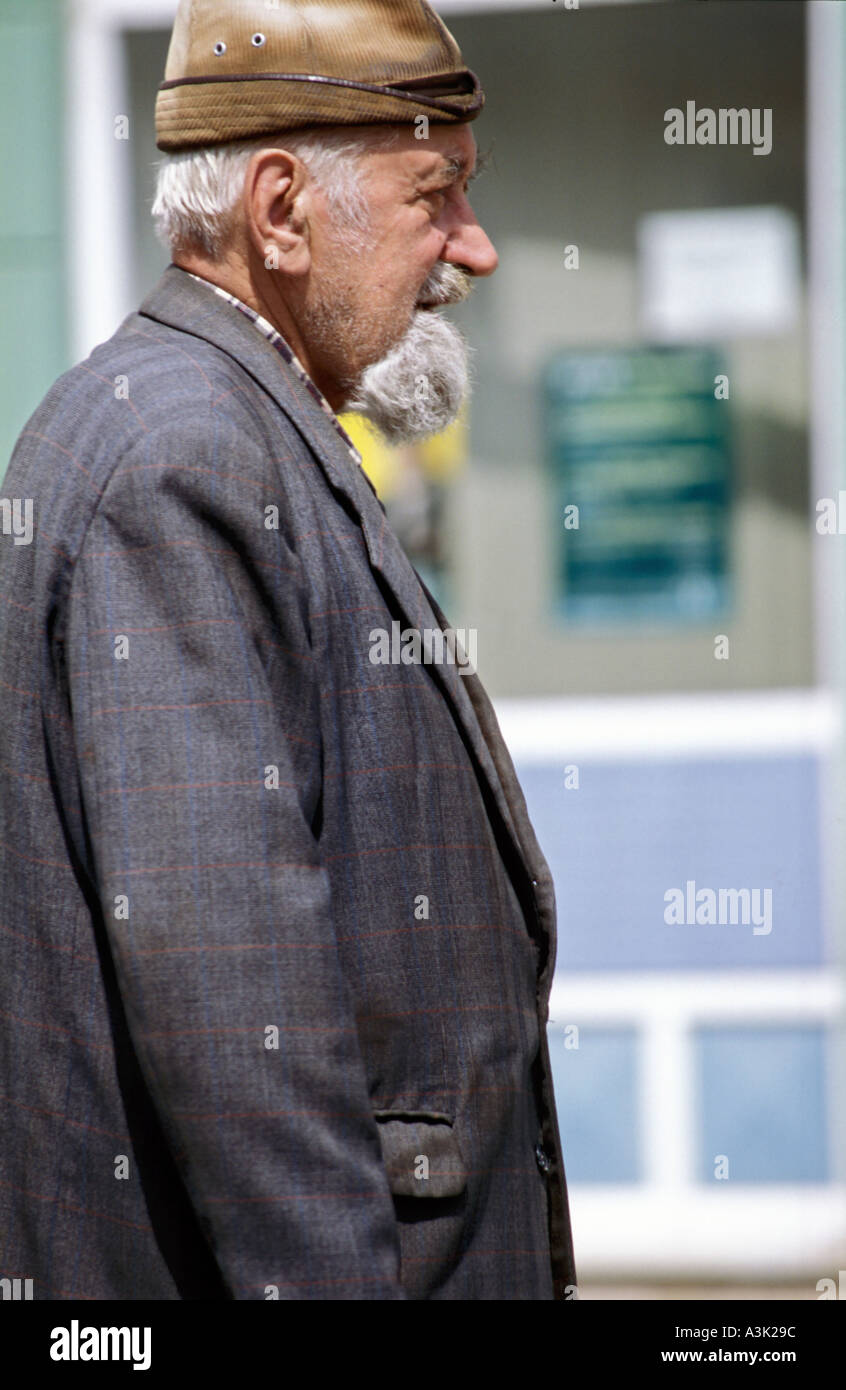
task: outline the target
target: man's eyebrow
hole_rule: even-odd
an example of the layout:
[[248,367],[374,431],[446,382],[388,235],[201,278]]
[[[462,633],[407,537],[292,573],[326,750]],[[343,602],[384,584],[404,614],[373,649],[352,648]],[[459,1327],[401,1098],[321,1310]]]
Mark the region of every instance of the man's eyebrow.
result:
[[460,179],[466,178],[468,182],[474,181],[488,167],[491,157],[489,152],[478,153],[473,166],[468,173],[468,159],[463,156],[444,156],[444,166],[442,177],[449,182],[456,182]]

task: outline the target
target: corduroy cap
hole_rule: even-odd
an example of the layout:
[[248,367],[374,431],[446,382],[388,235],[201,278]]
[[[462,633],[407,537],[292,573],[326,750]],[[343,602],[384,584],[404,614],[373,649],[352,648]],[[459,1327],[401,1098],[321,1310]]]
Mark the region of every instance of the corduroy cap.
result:
[[171,39],[165,74],[156,102],[157,146],[167,153],[317,125],[407,123],[422,115],[434,122],[467,122],[477,117],[485,101],[477,77],[464,65],[458,44],[425,0],[180,0]]

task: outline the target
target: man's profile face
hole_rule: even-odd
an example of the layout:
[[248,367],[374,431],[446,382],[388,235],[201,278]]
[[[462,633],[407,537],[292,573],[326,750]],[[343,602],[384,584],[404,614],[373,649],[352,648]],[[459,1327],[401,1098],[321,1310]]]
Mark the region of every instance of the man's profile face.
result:
[[396,145],[366,154],[360,169],[370,221],[362,246],[338,227],[323,196],[315,198],[318,216],[312,226],[312,271],[301,324],[310,352],[328,378],[347,390],[357,383],[364,369],[385,357],[402,339],[429,295],[423,291],[428,277],[439,261],[456,266],[475,276],[489,275],[497,268],[497,254],[470,207],[466,191],[477,159],[475,142],[468,126],[430,126],[428,140],[417,140],[413,127],[399,127]]

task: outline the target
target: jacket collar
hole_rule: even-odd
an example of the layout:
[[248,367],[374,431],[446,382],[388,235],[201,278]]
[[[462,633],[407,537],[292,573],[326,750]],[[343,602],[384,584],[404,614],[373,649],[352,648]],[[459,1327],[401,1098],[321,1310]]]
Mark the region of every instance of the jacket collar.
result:
[[[356,466],[332,423],[290,365],[250,321],[212,290],[172,264],[141,305],[140,314],[209,342],[232,357],[278,405],[297,428],[335,491],[345,498],[359,520],[370,563],[392,595],[397,609],[409,627],[446,627],[448,623],[410,563],[388,523],[382,505],[362,469]],[[430,670],[451,701],[467,741],[479,765],[517,851],[533,878],[549,875],[534,836],[511,762],[501,741],[496,720],[477,675],[460,675],[457,665],[433,664]]]

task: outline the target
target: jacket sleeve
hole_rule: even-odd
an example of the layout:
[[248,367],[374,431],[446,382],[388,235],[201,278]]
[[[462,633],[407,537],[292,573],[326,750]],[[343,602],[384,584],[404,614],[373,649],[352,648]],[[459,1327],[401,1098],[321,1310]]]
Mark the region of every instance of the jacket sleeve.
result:
[[77,559],[67,602],[66,665],[93,880],[133,1042],[166,1136],[228,1292],[237,1299],[402,1299],[396,1221],[338,946],[344,927],[343,905],[333,901],[318,838],[322,773],[319,682],[331,678],[311,651],[307,599],[296,543],[273,467],[243,434],[182,426],[151,433],[125,455],[101,498]]

